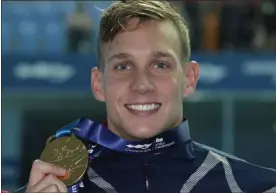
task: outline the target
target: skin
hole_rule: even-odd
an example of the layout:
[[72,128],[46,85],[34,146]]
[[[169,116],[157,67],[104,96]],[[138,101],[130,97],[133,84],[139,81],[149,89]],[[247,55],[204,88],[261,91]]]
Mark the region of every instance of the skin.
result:
[[[183,110],[182,103],[183,99],[194,92],[198,78],[199,70],[199,65],[195,62],[191,62],[187,63],[185,59],[183,61],[179,34],[173,25],[170,21],[148,21],[140,25],[137,30],[138,19],[134,18],[129,20],[126,26],[127,30],[116,35],[113,41],[104,44],[102,48],[103,60],[105,68],[101,71],[97,68],[93,69],[91,75],[91,84],[94,95],[98,100],[106,103],[108,128],[116,134],[125,139],[132,140],[139,140],[153,137],[160,133],[181,123],[183,119]],[[144,104],[146,103],[160,103],[161,105],[157,111],[150,113],[140,113],[131,111],[125,106],[128,104]]]
[[[187,63],[182,57],[179,34],[172,24],[168,21],[149,21],[144,23],[136,30],[138,20],[134,18],[128,22],[127,28],[132,30],[117,35],[112,42],[104,44],[102,50],[105,66],[103,72],[96,68],[92,70],[91,82],[93,93],[98,100],[106,103],[108,125],[110,130],[121,137],[130,140],[139,140],[153,137],[160,133],[177,125],[183,120],[183,110],[182,103],[183,99],[194,92],[198,78],[199,68],[197,62],[191,62]],[[67,192],[66,185],[55,176],[64,176],[66,172],[65,169],[37,160],[33,164],[26,192]],[[143,113],[129,110],[125,104],[143,104],[145,103],[159,103],[162,105],[155,111]]]
[[39,160],[35,160],[37,161],[34,161],[32,167],[29,180],[27,187],[26,192],[53,192],[51,193],[58,192],[67,192],[67,189],[64,183],[60,180],[59,180],[57,176],[63,176],[66,174],[66,170],[64,169],[49,163],[43,162]]

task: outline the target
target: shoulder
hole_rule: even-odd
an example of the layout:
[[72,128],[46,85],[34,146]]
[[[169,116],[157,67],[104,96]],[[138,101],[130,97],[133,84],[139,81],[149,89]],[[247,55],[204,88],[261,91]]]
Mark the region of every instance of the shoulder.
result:
[[264,192],[269,190],[271,192],[276,192],[276,170],[271,168],[266,168],[249,162],[245,160],[224,152],[208,146],[194,142],[195,146],[195,152],[196,156],[202,158],[204,162],[208,163],[209,162],[213,164],[221,164],[223,167],[225,177],[229,184],[229,185],[233,184],[237,184],[242,191],[247,192]]

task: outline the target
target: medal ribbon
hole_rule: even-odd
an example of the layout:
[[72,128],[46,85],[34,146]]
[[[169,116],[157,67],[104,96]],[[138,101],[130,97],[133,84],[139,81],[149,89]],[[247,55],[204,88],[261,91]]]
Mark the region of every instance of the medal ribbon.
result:
[[[185,121],[178,127],[182,130],[179,129],[180,133],[176,132],[172,129],[157,137],[140,141],[133,141],[125,140],[116,135],[103,125],[90,120],[85,118],[81,118],[77,120],[60,129],[56,133],[56,138],[64,136],[70,136],[74,135],[78,138],[95,144],[105,148],[129,154],[146,153],[160,151],[160,149],[175,145],[176,135],[181,135],[183,140],[183,136],[188,138],[184,140],[189,140],[189,130],[183,128],[188,128],[188,123],[189,122]],[[68,193],[76,193],[78,192],[81,181],[75,184],[75,185],[68,187]],[[99,148],[98,151],[89,151],[90,159],[94,159],[94,155],[100,152]]]

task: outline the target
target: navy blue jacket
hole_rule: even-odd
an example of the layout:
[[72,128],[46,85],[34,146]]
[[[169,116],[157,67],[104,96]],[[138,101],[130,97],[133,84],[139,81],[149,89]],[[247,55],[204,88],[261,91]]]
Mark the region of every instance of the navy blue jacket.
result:
[[180,133],[175,129],[176,144],[162,149],[158,153],[127,154],[105,149],[103,155],[93,160],[84,178],[83,185],[79,190],[79,193],[218,193],[238,193],[242,192],[247,193],[269,193],[276,192],[276,170],[261,167],[247,162],[204,145],[192,141],[189,134],[188,124],[180,129],[185,132]]

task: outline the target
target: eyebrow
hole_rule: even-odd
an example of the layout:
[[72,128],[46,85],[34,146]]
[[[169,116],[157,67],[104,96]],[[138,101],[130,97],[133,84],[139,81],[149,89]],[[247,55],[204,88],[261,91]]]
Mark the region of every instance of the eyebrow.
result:
[[170,53],[166,52],[156,51],[157,52],[153,52],[153,55],[157,58],[170,58],[174,59],[174,58]]
[[132,56],[130,54],[126,53],[121,53],[113,55],[108,59],[108,63],[109,62],[112,60],[117,59],[122,59],[129,58]]
[[[151,54],[156,58],[170,58],[174,60],[174,58],[171,54],[167,52],[156,51]],[[115,59],[124,59],[133,57],[130,55],[132,54],[124,53],[125,52],[117,54],[111,56],[108,60],[108,62],[109,62]]]

